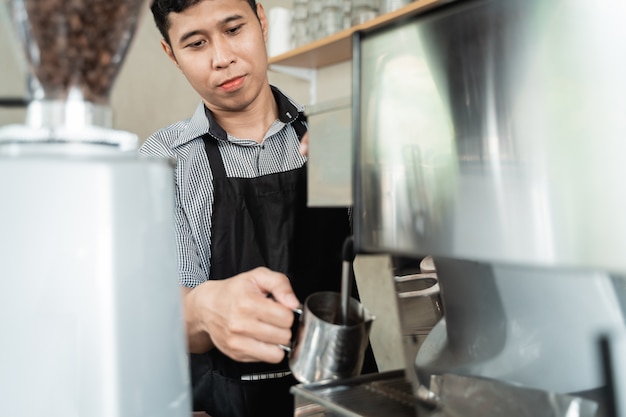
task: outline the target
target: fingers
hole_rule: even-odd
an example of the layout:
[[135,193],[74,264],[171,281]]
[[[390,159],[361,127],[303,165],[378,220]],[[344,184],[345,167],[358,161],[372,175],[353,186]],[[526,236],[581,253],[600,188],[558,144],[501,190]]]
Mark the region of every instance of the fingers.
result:
[[303,156],[307,156],[308,154],[309,140],[309,133],[307,132],[302,138],[300,144],[299,151]]
[[[283,274],[274,272],[266,268],[257,268],[253,270],[222,281],[207,282],[204,315],[207,330],[215,346],[231,358],[240,361],[261,361],[273,363],[281,361],[286,353],[278,345],[289,345],[292,337],[291,329],[294,319],[293,309],[299,307],[300,303],[294,294],[288,278]],[[272,293],[272,298],[268,297]]]
[[218,346],[222,352],[234,359],[241,362],[254,361],[260,361],[272,363],[280,362],[284,358],[285,352],[279,345],[290,346],[291,334],[290,329],[278,328],[272,325],[260,321],[250,320],[245,323],[241,322],[239,328],[235,327],[224,330],[223,345]]
[[292,312],[279,304],[268,299],[267,302],[272,304],[268,306],[262,306],[263,303],[257,304],[255,308],[236,320],[225,322],[224,332],[231,336],[242,336],[251,338],[261,342],[275,345],[280,344],[288,344],[291,339],[291,326],[293,323],[294,317]]
[[275,272],[263,267],[259,267],[251,271],[258,287],[263,294],[271,294],[275,301],[292,310],[299,308],[300,304],[294,293],[288,278],[283,274]]
[[289,310],[275,302],[268,299],[272,306],[283,312],[288,310],[289,314],[280,320],[280,314],[271,313],[260,306],[256,310],[261,314],[248,313],[246,317],[240,316],[238,320],[224,321],[220,327],[214,327],[212,332],[215,344],[223,353],[240,362],[259,361],[274,363],[281,361],[284,357],[284,352],[280,345],[289,345],[291,340],[291,330],[288,324],[293,321],[293,313]]
[[[266,343],[253,339],[242,338],[240,341],[233,339],[232,341],[233,345],[228,350],[228,356],[237,361],[242,362],[255,362],[278,363],[284,359],[285,355],[285,351],[277,344]],[[239,349],[240,346],[245,346],[245,349]]]

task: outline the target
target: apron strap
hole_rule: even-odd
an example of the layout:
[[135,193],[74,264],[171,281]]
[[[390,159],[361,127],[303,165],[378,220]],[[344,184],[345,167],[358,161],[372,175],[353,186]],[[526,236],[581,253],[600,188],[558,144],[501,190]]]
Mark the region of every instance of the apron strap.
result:
[[298,137],[298,140],[301,141],[303,136],[307,131],[308,130],[307,123],[307,117],[303,112],[299,112],[297,118],[292,123],[292,125]]
[[226,173],[223,161],[220,154],[218,146],[218,140],[213,137],[208,133],[202,136],[205,145],[205,149],[213,176],[214,179],[221,179],[226,178]]

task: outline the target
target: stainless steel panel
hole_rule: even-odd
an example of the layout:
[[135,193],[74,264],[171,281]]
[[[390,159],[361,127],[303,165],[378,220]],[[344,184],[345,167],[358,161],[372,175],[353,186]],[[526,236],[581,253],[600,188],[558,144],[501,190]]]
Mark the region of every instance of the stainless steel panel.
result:
[[350,97],[307,106],[310,136],[309,157],[309,175],[308,202],[309,206],[318,206],[327,207],[352,205],[352,163],[353,159],[352,136],[352,114]]
[[626,271],[626,191],[622,182],[626,175],[626,76],[626,3],[620,0],[590,1],[494,0],[486,1],[462,1],[381,32],[366,36],[362,43],[361,92],[359,210],[355,213],[361,226],[360,245],[366,249],[425,255],[431,254],[468,259],[549,266],[584,266]]
[[307,401],[324,407],[323,416],[334,416],[357,417],[361,416],[378,417],[394,416],[398,417],[411,416],[416,416],[416,401],[411,392],[411,385],[405,380],[403,371],[389,371],[384,373],[363,375],[358,377],[324,383],[300,384],[290,388],[296,399],[296,404],[303,404]]
[[416,357],[421,346],[433,328],[443,316],[443,307],[441,301],[439,284],[435,273],[425,273],[421,274],[413,274],[393,277],[397,296],[395,300],[397,308],[399,321],[401,325],[402,347],[404,356],[406,379],[411,383],[414,393],[419,388],[420,382],[414,365]]

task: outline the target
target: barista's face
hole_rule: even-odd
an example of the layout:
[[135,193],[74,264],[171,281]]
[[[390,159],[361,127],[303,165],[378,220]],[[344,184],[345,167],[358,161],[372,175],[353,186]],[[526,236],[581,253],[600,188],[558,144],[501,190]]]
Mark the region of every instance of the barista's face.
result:
[[184,74],[192,86],[200,95],[209,109],[215,112],[223,111],[233,112],[246,110],[254,103],[263,87],[267,85],[267,55],[265,45],[267,37],[267,21],[262,5],[257,5],[258,18],[246,0],[203,0],[181,13],[170,13],[169,18],[171,25],[169,31],[171,47],[163,40],[163,48]]

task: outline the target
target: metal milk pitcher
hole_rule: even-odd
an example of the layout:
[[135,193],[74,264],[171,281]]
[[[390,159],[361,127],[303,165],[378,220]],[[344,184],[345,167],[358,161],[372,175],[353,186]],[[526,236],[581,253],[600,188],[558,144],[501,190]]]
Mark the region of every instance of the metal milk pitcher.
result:
[[295,378],[302,383],[308,383],[353,377],[359,375],[363,364],[365,351],[369,342],[369,334],[374,317],[360,302],[353,298],[349,300],[347,323],[342,324],[341,310],[341,294],[336,292],[318,292],[309,296],[305,301],[296,336],[289,357],[289,366]]

